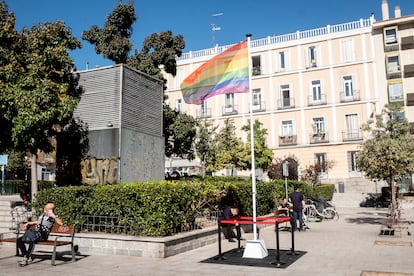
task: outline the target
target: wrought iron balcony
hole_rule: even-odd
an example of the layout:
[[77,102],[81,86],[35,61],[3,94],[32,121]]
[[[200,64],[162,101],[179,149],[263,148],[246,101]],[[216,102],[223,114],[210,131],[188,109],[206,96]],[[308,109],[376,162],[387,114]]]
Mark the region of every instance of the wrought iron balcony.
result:
[[297,145],[297,135],[288,135],[286,136],[279,136],[279,146]]
[[265,106],[265,102],[263,101],[253,101],[252,106],[252,111],[255,112],[265,111],[266,110]]
[[211,113],[211,108],[205,108],[203,109],[199,109],[197,112],[197,117],[200,118],[210,118],[212,116]]
[[295,106],[294,98],[284,98],[279,100],[278,101],[278,109],[285,109],[294,108]]
[[340,101],[342,102],[346,102],[359,101],[360,99],[360,95],[359,90],[353,90],[350,92],[346,93],[345,91],[341,91],[340,94]]
[[310,135],[310,142],[311,144],[320,143],[325,143],[329,142],[328,132],[324,131],[325,132],[312,132]]
[[237,109],[237,105],[232,105],[228,104],[224,106],[223,105],[222,115],[233,115],[238,113]]
[[363,139],[362,134],[363,133],[359,130],[346,130],[342,131],[342,137],[343,141],[356,141],[361,140]]
[[314,99],[313,95],[310,95],[308,98],[308,104],[309,106],[324,105],[327,103],[326,98],[326,94],[321,94],[321,95],[320,99]]

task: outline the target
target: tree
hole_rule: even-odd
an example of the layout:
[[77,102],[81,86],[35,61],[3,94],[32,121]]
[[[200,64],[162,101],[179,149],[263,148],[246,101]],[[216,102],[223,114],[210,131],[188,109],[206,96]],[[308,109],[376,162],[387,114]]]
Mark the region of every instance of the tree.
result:
[[321,183],[321,176],[322,172],[326,172],[327,171],[333,167],[334,163],[333,161],[324,161],[321,163],[317,163],[309,165],[308,164],[302,172],[302,179],[310,184],[310,185],[315,186]]
[[161,73],[161,68],[174,76],[176,75],[176,57],[180,57],[185,46],[184,40],[182,35],[173,36],[172,31],[165,31],[167,32],[153,33],[144,40],[143,46],[141,51],[136,50],[135,55],[128,59],[128,65],[157,78],[162,80],[164,79]]
[[387,181],[391,188],[392,199],[391,202],[391,214],[392,224],[395,224],[396,218],[396,188],[395,181],[400,178],[406,177],[412,174],[414,170],[414,143],[407,120],[401,116],[401,106],[397,105],[387,105],[383,110],[381,114],[376,117],[376,120],[369,121],[363,128],[368,134],[370,138],[364,142],[360,151],[357,156],[357,167],[364,172],[367,177],[372,180],[374,179]]
[[18,76],[19,67],[17,62],[18,56],[16,55],[18,44],[18,33],[15,28],[15,17],[14,13],[9,11],[4,0],[0,2],[0,94],[0,138],[0,152],[3,152],[11,147],[12,142],[10,134],[12,127],[12,121],[13,111],[11,108],[11,102],[5,93],[6,89],[13,83],[14,83]]
[[170,157],[175,156],[192,160],[195,158],[195,154],[193,146],[194,141],[196,136],[196,132],[197,122],[192,116],[173,110],[165,102],[163,106],[164,116],[164,131],[165,145],[165,156]]
[[[255,168],[259,168],[265,170],[272,162],[273,156],[273,151],[266,146],[266,141],[267,129],[263,128],[261,123],[257,120],[255,120],[253,126],[254,151],[255,163]],[[248,123],[241,127],[243,131],[247,132],[248,136],[247,143],[245,147],[246,152],[248,153],[245,162],[246,166],[245,169],[251,168],[251,143],[250,120],[248,120]]]
[[126,63],[128,59],[128,55],[133,46],[130,40],[132,32],[132,25],[137,19],[132,1],[128,4],[124,5],[120,3],[116,5],[112,13],[107,16],[107,20],[102,29],[95,25],[92,26],[88,31],[84,31],[82,35],[82,39],[86,40],[95,45],[95,50],[97,54],[101,54],[105,57],[117,63]]
[[245,168],[246,166],[245,160],[246,160],[244,149],[244,146],[240,138],[236,137],[234,122],[230,119],[226,119],[224,122],[224,126],[220,129],[219,133],[215,136],[213,144],[215,154],[215,158],[214,163],[210,164],[210,168],[212,171],[216,171],[227,168],[232,169],[232,176],[233,174],[233,168]]
[[211,123],[205,120],[199,124],[195,145],[196,152],[202,163],[204,169],[210,168],[210,165],[215,158],[216,152],[215,154],[213,143],[214,134],[218,128],[217,126],[213,127]]
[[53,149],[51,139],[55,136],[56,130],[59,126],[64,125],[69,121],[78,102],[81,90],[76,89],[77,79],[70,70],[70,66],[73,62],[68,54],[69,50],[73,50],[81,46],[80,42],[71,35],[71,31],[60,20],[53,23],[44,23],[28,28],[24,28],[20,33],[16,33],[13,26],[11,27],[13,17],[5,11],[4,1],[1,6],[2,11],[2,36],[8,37],[11,41],[6,45],[8,56],[2,56],[2,63],[0,68],[1,84],[0,102],[3,114],[1,121],[8,131],[7,143],[11,150],[27,152],[31,154],[32,164],[32,197],[37,191],[37,177],[36,163],[38,150],[49,152]]

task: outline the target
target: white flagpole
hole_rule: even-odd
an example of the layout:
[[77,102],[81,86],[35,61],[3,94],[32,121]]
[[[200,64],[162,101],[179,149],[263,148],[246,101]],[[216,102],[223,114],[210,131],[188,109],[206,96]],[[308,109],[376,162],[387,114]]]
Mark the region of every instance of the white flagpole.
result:
[[252,69],[252,63],[250,51],[250,42],[251,34],[247,34],[246,37],[247,37],[247,41],[249,68],[249,78],[248,82],[249,86],[249,97],[250,119],[250,129],[251,151],[251,173],[252,189],[252,193],[253,223],[254,221],[253,228],[253,239],[257,241],[257,227],[255,223],[257,219],[256,218],[256,186],[255,165],[254,142],[253,114],[252,109],[253,109],[252,100],[252,95],[251,80],[252,72],[251,67]]

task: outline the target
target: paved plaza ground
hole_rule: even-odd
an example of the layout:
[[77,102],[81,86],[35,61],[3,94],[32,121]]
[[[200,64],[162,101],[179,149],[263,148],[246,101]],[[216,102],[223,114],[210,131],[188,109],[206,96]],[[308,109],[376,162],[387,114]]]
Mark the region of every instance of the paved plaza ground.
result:
[[[303,232],[295,232],[295,249],[307,252],[295,262],[285,268],[203,263],[201,262],[218,254],[218,243],[163,259],[107,255],[83,255],[80,251],[75,263],[71,263],[69,258],[59,259],[56,266],[50,266],[50,259],[38,258],[27,267],[20,267],[16,264],[19,258],[14,256],[14,246],[10,245],[0,245],[0,275],[114,275],[118,276],[125,275],[217,275],[226,276],[235,275],[239,276],[244,275],[351,275],[414,275],[414,262],[413,235],[408,235],[414,231],[413,226],[410,222],[414,220],[414,209],[403,210],[402,218],[406,221],[401,235],[389,236],[379,235],[382,223],[386,217],[386,209],[364,208],[339,208],[340,216],[339,221],[308,222],[310,230]],[[270,226],[261,230],[259,239],[264,239],[267,249],[275,249],[276,245],[274,227]],[[290,232],[280,232],[280,239],[281,249],[290,250],[291,240]],[[223,240],[223,253],[232,249],[238,244]],[[252,238],[251,234],[244,234],[243,238],[248,239]],[[378,272],[388,272],[388,274],[379,274]],[[242,241],[243,246],[247,241]]]

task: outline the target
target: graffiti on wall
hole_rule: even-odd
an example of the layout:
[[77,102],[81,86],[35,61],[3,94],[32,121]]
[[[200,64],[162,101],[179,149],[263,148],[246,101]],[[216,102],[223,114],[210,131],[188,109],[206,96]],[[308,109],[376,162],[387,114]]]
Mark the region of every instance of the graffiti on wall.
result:
[[117,179],[117,175],[118,165],[116,156],[111,158],[102,159],[90,158],[81,160],[81,165],[82,183],[89,185],[104,184],[111,184],[116,183]]

